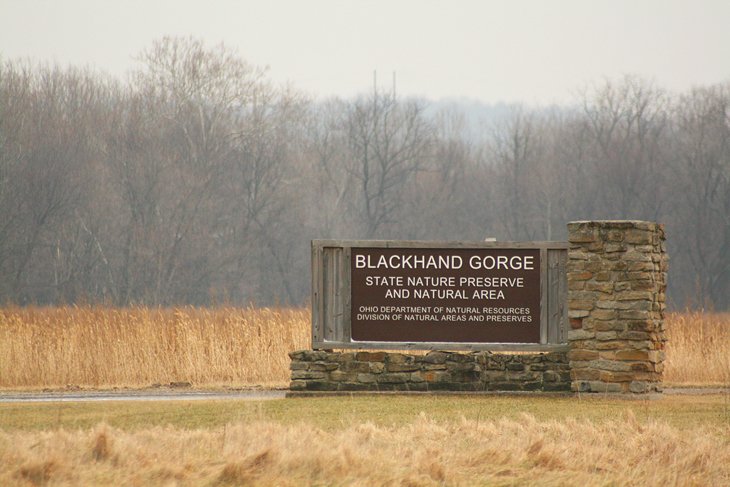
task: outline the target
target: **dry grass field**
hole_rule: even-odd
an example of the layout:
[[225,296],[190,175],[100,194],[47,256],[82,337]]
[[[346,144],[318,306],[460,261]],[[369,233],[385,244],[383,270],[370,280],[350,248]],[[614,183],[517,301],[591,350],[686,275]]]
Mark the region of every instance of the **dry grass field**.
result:
[[[188,382],[198,387],[286,386],[289,379],[287,352],[309,347],[310,313],[308,309],[234,308],[111,308],[96,306],[76,307],[7,307],[0,310],[0,389],[64,388],[68,386],[89,387],[143,387],[174,382]],[[669,313],[666,326],[668,338],[665,381],[670,384],[697,385],[717,385],[730,383],[730,313],[688,313]]]
[[[0,404],[0,485],[397,485],[402,486],[455,485],[730,485],[730,401],[727,395],[706,396],[667,396],[659,401],[553,397],[354,397],[241,402]],[[309,309],[226,308],[120,309],[90,306],[53,308],[9,307],[0,310],[0,389],[143,387],[182,381],[201,387],[284,386],[289,378],[287,351],[309,347]],[[677,313],[667,316],[668,341],[665,381],[680,385],[730,385],[730,314]]]
[[259,485],[263,486],[340,485],[370,486],[513,485],[570,486],[600,485],[655,486],[675,485],[690,486],[728,485],[730,478],[730,443],[719,433],[707,430],[681,431],[662,423],[640,423],[631,415],[601,424],[576,420],[539,422],[527,414],[516,420],[435,422],[424,416],[406,425],[378,426],[371,423],[357,423],[333,432],[303,424],[288,426],[270,422],[234,423],[220,428],[189,430],[159,426],[130,433],[102,424],[88,431],[0,432],[0,477],[2,485]]
[[670,385],[695,385],[699,386],[716,385],[730,386],[730,313],[717,313],[685,312],[668,314],[666,322],[667,335],[668,339],[664,375],[665,382]]
[[223,386],[236,387],[249,385],[280,386],[288,384],[289,366],[288,351],[308,347],[310,312],[306,309],[234,308],[115,308],[83,306],[79,307],[11,307],[0,310],[0,389],[84,387],[143,387],[174,382],[188,382],[196,386]]

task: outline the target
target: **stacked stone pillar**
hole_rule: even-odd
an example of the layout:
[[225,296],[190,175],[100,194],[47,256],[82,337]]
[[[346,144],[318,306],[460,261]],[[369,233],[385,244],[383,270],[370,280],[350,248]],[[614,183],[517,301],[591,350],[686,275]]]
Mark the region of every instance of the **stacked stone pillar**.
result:
[[578,392],[648,393],[661,391],[665,339],[664,328],[665,295],[668,265],[663,225],[641,221],[585,221],[569,223],[568,302],[570,325],[568,336],[570,347],[568,355],[571,372],[571,389]]

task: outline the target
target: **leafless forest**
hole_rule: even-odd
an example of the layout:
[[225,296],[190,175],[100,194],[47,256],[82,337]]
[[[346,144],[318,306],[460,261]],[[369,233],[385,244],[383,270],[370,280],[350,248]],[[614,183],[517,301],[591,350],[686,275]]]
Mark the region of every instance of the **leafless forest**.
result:
[[292,87],[274,86],[263,69],[250,65],[236,52],[182,37],[158,41],[138,55],[138,69],[120,80],[92,70],[38,65],[28,61],[0,60],[0,302],[28,303],[191,304],[304,304],[309,298],[309,240],[315,238],[339,238],[481,240],[488,236],[504,240],[564,240],[567,221],[587,219],[648,219],[666,223],[671,260],[670,303],[675,309],[686,306],[727,309],[730,304],[730,84],[699,87],[683,94],[671,94],[647,80],[631,77],[597,82],[577,91],[573,105],[559,108],[514,106],[506,117],[478,122],[461,108],[399,97],[391,87],[366,87],[358,98],[312,101]]

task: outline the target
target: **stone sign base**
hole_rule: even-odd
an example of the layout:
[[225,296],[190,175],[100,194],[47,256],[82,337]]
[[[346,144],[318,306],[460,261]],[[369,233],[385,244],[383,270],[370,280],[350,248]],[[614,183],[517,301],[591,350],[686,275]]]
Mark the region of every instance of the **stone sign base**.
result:
[[571,381],[568,358],[566,352],[557,352],[533,354],[497,354],[489,352],[459,353],[455,352],[433,351],[423,355],[383,352],[338,352],[301,350],[289,354],[291,359],[291,391],[570,391]]
[[661,392],[666,338],[664,330],[665,298],[668,266],[663,225],[639,221],[586,221],[568,223],[568,236],[570,245],[568,268],[568,313],[571,328],[568,334],[572,389],[577,392],[641,393]]

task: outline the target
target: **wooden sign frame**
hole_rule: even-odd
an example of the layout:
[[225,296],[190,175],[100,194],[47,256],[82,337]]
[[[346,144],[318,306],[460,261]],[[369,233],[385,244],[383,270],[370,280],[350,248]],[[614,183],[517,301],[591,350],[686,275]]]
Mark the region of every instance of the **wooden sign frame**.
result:
[[[568,244],[564,242],[449,242],[415,241],[329,240],[312,240],[312,348],[317,349],[357,349],[424,350],[553,351],[567,350],[568,313],[567,306],[567,258]],[[412,249],[417,250],[472,249],[476,251],[483,249],[513,250],[518,249],[531,249],[539,252],[540,303],[539,308],[539,339],[532,343],[441,341],[436,342],[412,340],[386,341],[360,341],[352,339],[352,249]]]

